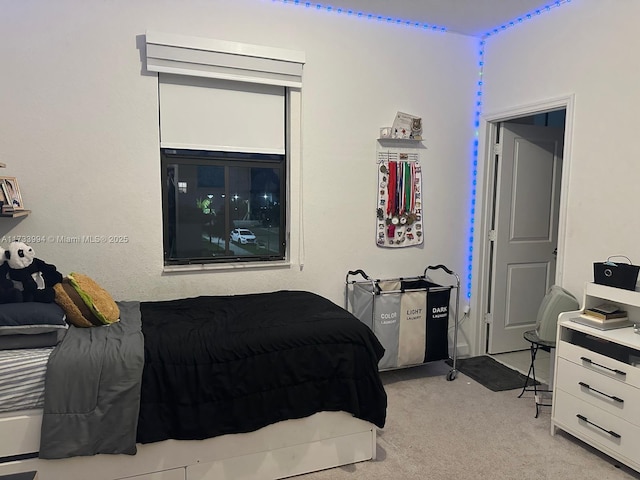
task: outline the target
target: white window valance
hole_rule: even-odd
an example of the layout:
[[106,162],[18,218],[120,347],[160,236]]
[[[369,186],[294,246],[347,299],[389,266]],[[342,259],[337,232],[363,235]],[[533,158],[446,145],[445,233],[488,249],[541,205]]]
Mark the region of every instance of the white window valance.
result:
[[302,72],[305,59],[304,53],[298,51],[204,38],[154,32],[146,32],[146,43],[147,71],[221,79],[298,88],[302,88]]

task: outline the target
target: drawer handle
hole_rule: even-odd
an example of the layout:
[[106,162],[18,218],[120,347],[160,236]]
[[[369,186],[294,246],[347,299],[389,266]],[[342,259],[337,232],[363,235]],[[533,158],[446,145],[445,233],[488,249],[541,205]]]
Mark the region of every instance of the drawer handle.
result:
[[597,363],[586,357],[580,357],[581,360],[592,365],[602,368],[621,375],[626,376],[626,372],[617,369],[613,369]]
[[590,421],[584,416],[580,414],[575,415],[581,420],[601,430],[615,438],[620,439],[621,435],[611,430],[608,430]]
[[582,387],[599,394],[620,403],[624,403],[624,400],[620,398],[615,396],[609,395],[603,392],[593,388],[588,384],[584,382],[581,381],[577,383]]

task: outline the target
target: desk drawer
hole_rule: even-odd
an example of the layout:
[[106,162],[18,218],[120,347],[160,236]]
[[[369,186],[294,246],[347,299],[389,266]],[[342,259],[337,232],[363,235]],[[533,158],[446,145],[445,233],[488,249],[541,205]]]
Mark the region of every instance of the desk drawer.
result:
[[613,456],[622,456],[637,463],[640,457],[637,442],[640,437],[640,428],[629,423],[622,419],[573,396],[566,392],[560,390],[555,392],[554,403],[554,420],[562,428],[568,432],[574,434],[578,437],[587,440],[599,449],[608,449]]
[[631,423],[640,426],[640,403],[638,399],[640,395],[640,390],[630,385],[561,358],[558,362],[556,373],[558,388],[565,391],[582,400],[626,420]]
[[589,350],[565,341],[558,342],[558,356],[583,367],[611,378],[640,388],[640,369],[637,367]]

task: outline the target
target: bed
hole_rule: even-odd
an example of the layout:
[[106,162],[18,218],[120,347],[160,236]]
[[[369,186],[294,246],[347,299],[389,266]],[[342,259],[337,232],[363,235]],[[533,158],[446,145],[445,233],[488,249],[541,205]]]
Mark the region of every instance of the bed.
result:
[[121,321],[104,328],[71,328],[50,355],[46,374],[44,409],[0,413],[0,474],[37,470],[39,480],[67,478],[162,480],[280,478],[375,458],[376,429],[385,426],[386,396],[376,366],[385,351],[370,330],[350,313],[321,296],[301,291],[281,291],[261,294],[198,297],[158,302],[120,302]]

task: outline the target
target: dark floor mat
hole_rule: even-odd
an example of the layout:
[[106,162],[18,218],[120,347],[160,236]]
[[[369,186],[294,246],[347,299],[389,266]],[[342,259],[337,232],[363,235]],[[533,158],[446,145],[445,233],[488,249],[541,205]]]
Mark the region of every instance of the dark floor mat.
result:
[[[455,369],[493,391],[500,391],[516,389],[524,386],[527,377],[515,370],[514,370],[486,355],[474,357],[457,359]],[[452,366],[452,361],[448,359],[447,363]],[[533,382],[529,381],[529,385],[533,386]]]

